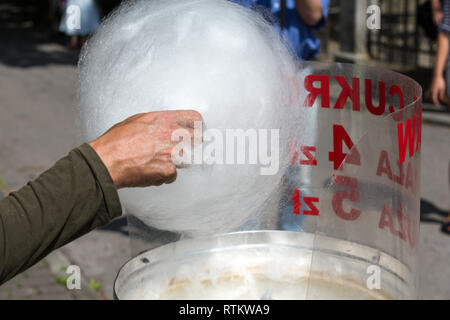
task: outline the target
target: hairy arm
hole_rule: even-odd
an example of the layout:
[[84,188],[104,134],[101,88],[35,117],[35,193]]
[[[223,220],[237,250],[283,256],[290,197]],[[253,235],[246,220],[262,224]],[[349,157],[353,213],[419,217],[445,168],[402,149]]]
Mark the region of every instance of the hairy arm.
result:
[[99,138],[72,151],[65,157],[58,161],[55,165],[18,191],[12,193],[0,201],[0,284],[33,265],[52,251],[121,215],[122,211],[117,189],[131,187],[157,186],[175,181],[177,175],[176,168],[171,158],[172,149],[177,143],[170,138],[175,130],[182,129],[192,133],[195,121],[202,121],[201,115],[194,111],[177,111],[153,112],[135,115],[116,125]]

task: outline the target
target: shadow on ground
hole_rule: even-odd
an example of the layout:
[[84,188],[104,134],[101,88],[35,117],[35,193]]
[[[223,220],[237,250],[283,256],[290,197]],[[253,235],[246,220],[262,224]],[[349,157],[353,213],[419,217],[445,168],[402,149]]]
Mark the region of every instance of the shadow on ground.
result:
[[[423,222],[438,223],[442,223],[444,219],[448,216],[449,212],[446,210],[441,209],[435,206],[434,204],[427,200],[423,199],[421,199],[420,208],[421,206],[420,213],[420,221]],[[437,218],[437,216],[441,217],[442,218]]]
[[129,235],[127,217],[123,216],[116,219],[115,219],[105,226],[99,228],[99,230],[117,232],[127,236]]

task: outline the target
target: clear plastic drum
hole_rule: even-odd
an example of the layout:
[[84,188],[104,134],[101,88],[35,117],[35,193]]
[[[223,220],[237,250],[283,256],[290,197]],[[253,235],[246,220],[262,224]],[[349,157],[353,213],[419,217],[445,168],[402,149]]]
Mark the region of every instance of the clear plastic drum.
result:
[[226,233],[196,236],[156,229],[146,225],[128,211],[133,257],[119,272],[115,285],[115,293],[118,299],[399,299],[415,298],[417,289],[418,243],[420,198],[421,88],[416,82],[403,75],[391,71],[354,65],[327,63],[302,63],[295,78],[285,80],[292,94],[287,108],[280,108],[279,112],[289,112],[293,122],[300,124],[297,131],[280,134],[280,144],[290,149],[288,165],[280,185],[272,195],[268,196],[263,210],[253,219]]

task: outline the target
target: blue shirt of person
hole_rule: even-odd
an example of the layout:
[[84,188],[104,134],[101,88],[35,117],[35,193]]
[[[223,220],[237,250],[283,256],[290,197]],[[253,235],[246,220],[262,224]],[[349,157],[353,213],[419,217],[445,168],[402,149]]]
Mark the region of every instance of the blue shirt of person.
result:
[[[320,46],[320,40],[314,35],[313,30],[322,27],[324,24],[328,14],[329,0],[320,0],[322,9],[322,18],[316,25],[310,26],[304,23],[304,22],[298,13],[294,0],[286,0],[286,8],[283,29],[283,34],[297,54],[298,58],[301,60],[307,60],[313,58],[318,54]],[[234,2],[247,7],[258,6],[262,6],[270,10],[271,13],[280,19],[281,7],[281,0],[231,0]],[[279,33],[279,26],[275,26],[275,27]]]

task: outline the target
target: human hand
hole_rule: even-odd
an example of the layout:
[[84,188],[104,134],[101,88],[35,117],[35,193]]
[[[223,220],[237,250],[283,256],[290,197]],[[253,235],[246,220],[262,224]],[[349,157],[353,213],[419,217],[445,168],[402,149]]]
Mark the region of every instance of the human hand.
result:
[[202,121],[202,117],[198,112],[190,110],[182,111],[166,111],[137,114],[115,125],[103,135],[89,144],[98,154],[106,166],[117,188],[155,186],[175,181],[177,174],[176,167],[171,158],[172,150],[177,143],[171,139],[173,131],[179,129],[187,130],[193,136],[194,121]]
[[444,100],[444,98],[446,87],[446,83],[443,77],[444,76],[438,76],[433,78],[432,83],[430,88],[430,92],[433,103],[437,106],[440,106],[441,104],[440,102]]

